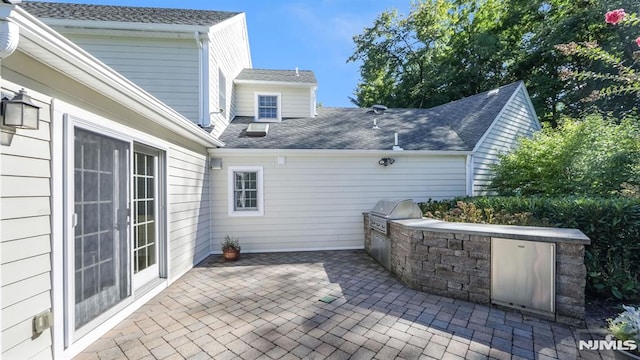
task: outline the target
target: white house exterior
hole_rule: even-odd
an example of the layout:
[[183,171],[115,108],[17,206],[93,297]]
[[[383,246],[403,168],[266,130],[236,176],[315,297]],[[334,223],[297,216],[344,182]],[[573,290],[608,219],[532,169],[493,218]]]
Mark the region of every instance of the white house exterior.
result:
[[[485,193],[489,164],[497,162],[497,154],[511,150],[520,136],[529,136],[540,127],[522,82],[430,109],[316,109],[317,80],[310,70],[252,70],[244,14],[171,9],[154,9],[140,8],[28,2],[17,6],[0,2],[0,86],[3,97],[11,98],[23,87],[41,108],[38,130],[1,127],[0,166],[0,198],[1,358],[71,358],[210,254],[219,253],[219,244],[226,234],[240,237],[244,252],[363,248],[362,211],[368,211],[380,198],[410,198],[419,201]],[[34,320],[52,320],[40,333],[35,333]]]
[[[24,87],[40,108],[39,130],[25,130],[2,127],[1,166],[1,295],[2,359],[46,358],[69,358],[103,334],[130,313],[211,253],[210,182],[208,166],[208,149],[221,146],[221,142],[189,120],[40,22],[21,8],[0,4],[0,36],[3,40],[0,83],[3,95],[10,97]],[[40,334],[34,333],[33,321],[37,314],[53,312],[53,323]]]
[[205,127],[213,125],[213,134],[218,137],[236,114],[233,92],[233,81],[244,68],[251,68],[251,61],[245,13],[176,9],[162,9],[84,4],[67,4],[40,2],[28,2],[20,5],[66,37],[192,121]]
[[[271,122],[265,136],[246,135],[247,128],[258,120],[252,114],[236,117],[220,138],[226,147],[211,150],[212,157],[221,159],[222,166],[213,172],[213,231],[214,243],[219,243],[227,234],[242,239],[243,251],[270,251],[355,249],[363,247],[362,212],[369,211],[377,201],[383,198],[397,198],[421,201],[487,193],[489,165],[498,161],[498,154],[511,151],[520,136],[531,136],[540,126],[523,83],[519,82],[430,109],[390,109],[377,114],[369,109],[319,108],[316,116],[290,118]],[[246,209],[238,208],[237,203],[255,195],[258,200]],[[256,182],[241,179],[248,174],[255,174]],[[378,164],[385,157],[394,161],[386,166]],[[400,149],[394,150],[395,138]]]

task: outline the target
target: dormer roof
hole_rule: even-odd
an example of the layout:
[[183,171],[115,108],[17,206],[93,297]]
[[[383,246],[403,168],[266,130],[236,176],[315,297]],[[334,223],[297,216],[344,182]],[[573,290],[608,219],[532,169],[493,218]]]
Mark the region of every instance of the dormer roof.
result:
[[313,72],[309,70],[283,70],[261,69],[256,69],[244,68],[235,79],[235,83],[281,83],[300,84],[317,85],[317,81]]

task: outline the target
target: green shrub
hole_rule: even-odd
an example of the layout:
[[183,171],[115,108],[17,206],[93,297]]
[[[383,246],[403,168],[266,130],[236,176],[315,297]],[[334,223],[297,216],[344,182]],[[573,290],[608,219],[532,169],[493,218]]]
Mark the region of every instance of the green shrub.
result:
[[618,197],[609,198],[587,197],[532,197],[528,198],[516,197],[478,197],[426,202],[420,205],[426,216],[451,221],[516,225],[550,226],[566,228],[577,228],[591,239],[591,245],[586,246],[585,259],[588,274],[587,283],[587,292],[591,297],[606,298],[616,298],[622,300],[640,300],[640,280],[637,276],[640,272],[640,200]]
[[500,155],[500,162],[491,167],[494,174],[489,190],[498,195],[513,196],[564,196],[568,195],[601,196],[625,193],[629,187],[640,185],[640,128],[638,119],[625,119],[620,122],[597,115],[590,115],[580,121],[565,119],[556,130],[548,127],[535,134],[533,138],[521,138],[517,149],[511,153]]

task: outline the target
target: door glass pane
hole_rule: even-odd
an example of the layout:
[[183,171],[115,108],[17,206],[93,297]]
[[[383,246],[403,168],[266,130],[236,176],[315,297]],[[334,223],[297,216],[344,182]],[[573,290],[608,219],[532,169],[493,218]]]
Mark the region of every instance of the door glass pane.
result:
[[135,158],[137,163],[135,167],[134,180],[137,190],[134,196],[135,211],[134,222],[134,274],[156,264],[156,259],[155,253],[156,249],[156,232],[155,201],[157,197],[155,182],[157,181],[156,174],[156,160],[155,156],[139,153],[135,153]]
[[75,190],[74,206],[78,223],[74,230],[75,328],[80,328],[130,295],[130,277],[127,212],[129,160],[129,150],[130,144],[113,138],[76,128],[74,132],[74,180]]

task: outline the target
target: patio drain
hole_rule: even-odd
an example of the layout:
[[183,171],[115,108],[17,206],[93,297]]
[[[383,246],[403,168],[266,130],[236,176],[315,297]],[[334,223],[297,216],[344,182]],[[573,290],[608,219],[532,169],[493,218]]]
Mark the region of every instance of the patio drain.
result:
[[336,298],[331,296],[325,296],[319,299],[319,301],[321,301],[325,303],[330,303],[337,299]]

